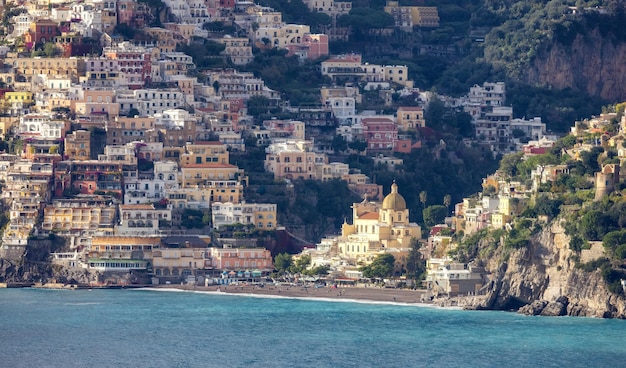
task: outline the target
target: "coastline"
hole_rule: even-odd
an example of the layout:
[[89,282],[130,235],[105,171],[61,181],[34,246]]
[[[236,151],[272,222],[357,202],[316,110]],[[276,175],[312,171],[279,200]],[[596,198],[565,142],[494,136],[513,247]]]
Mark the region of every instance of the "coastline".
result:
[[311,287],[305,288],[301,286],[269,285],[262,287],[251,285],[222,285],[216,286],[170,285],[156,285],[140,288],[145,290],[189,292],[226,294],[253,297],[272,297],[300,299],[317,299],[327,301],[363,302],[408,305],[437,306],[430,301],[423,301],[421,297],[427,294],[425,290],[396,289],[373,287],[345,287],[333,288],[329,287],[317,288]]

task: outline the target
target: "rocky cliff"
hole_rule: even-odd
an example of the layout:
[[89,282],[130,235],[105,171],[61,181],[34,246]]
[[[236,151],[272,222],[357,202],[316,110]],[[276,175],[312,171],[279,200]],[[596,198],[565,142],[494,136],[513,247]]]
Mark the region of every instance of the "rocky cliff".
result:
[[511,251],[505,262],[503,253],[498,257],[492,257],[486,267],[493,275],[486,296],[482,299],[472,299],[475,308],[482,309],[515,310],[528,314],[586,316],[613,318],[626,318],[626,299],[609,291],[599,270],[587,272],[575,267],[574,252],[569,249],[569,239],[558,222],[554,222],[532,237],[530,244],[522,249]]
[[570,43],[563,43],[554,39],[542,45],[527,72],[525,82],[534,85],[538,84],[557,89],[571,88],[583,91],[590,95],[600,96],[608,101],[622,101],[626,99],[626,65],[623,61],[626,57],[626,43],[616,41],[614,37],[603,36],[597,28],[588,33],[576,35]]

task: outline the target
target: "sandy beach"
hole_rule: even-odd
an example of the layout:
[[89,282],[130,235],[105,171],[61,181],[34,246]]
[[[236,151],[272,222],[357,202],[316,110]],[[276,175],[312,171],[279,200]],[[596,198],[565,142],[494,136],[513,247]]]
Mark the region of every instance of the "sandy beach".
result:
[[160,285],[152,287],[156,289],[171,289],[183,291],[212,292],[220,292],[228,294],[236,294],[259,295],[293,298],[319,298],[341,300],[351,300],[395,303],[416,304],[429,304],[431,303],[422,301],[422,297],[425,293],[425,290],[415,290],[373,287],[343,287],[333,288],[328,286],[319,288],[311,287],[306,288],[301,286],[269,285],[262,287],[252,285],[206,286],[180,285]]

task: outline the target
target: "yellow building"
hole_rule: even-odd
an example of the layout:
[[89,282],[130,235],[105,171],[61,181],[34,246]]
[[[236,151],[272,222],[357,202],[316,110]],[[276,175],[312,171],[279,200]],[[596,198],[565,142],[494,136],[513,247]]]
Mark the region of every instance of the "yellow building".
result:
[[399,107],[397,111],[397,120],[399,129],[406,131],[414,131],[420,127],[425,127],[424,110],[420,107]]
[[115,94],[115,90],[87,90],[83,92],[83,99],[81,100],[74,101],[73,108],[75,113],[79,115],[98,115],[107,116],[111,119],[119,115],[120,109],[120,103],[114,102]]
[[210,253],[207,248],[165,248],[153,251],[153,265],[154,275],[158,277],[166,277],[170,276],[175,277],[184,277],[198,274],[198,270],[207,270],[211,268],[211,260]]
[[227,180],[237,180],[244,176],[244,171],[236,166],[231,164],[213,163],[207,163],[197,164],[185,164],[181,165],[181,187],[205,186],[207,182]]
[[369,263],[378,255],[382,253],[389,253],[395,256],[396,264],[396,269],[400,269],[406,262],[412,240],[421,238],[421,227],[416,223],[409,222],[409,211],[406,206],[405,199],[398,192],[398,187],[394,182],[391,187],[391,192],[384,198],[383,202],[370,202],[365,199],[362,203],[353,203],[353,224],[343,223],[341,236],[325,239],[322,244],[318,245],[318,251],[328,251],[328,255],[332,257],[338,257],[353,265],[364,265]]
[[89,251],[89,258],[93,258],[100,259],[104,258],[109,259],[135,259],[139,254],[143,260],[152,259],[152,250],[160,248],[161,237],[138,237],[108,236],[104,237],[98,236],[94,236],[91,240]]
[[185,152],[180,157],[180,164],[183,165],[195,164],[212,163],[229,164],[229,153],[226,146],[222,143],[218,141],[207,141],[205,142],[189,143],[185,145]]
[[8,110],[14,114],[28,108],[34,104],[33,93],[28,91],[16,91],[12,92],[6,92],[4,95],[4,108]]
[[284,142],[272,144],[266,148],[266,158],[264,162],[265,170],[274,174],[274,178],[300,179],[309,179],[322,180],[317,175],[318,171],[317,166],[323,166],[328,164],[328,157],[324,154],[317,153],[312,151],[312,143],[309,141],[288,140]]
[[44,208],[44,215],[42,223],[42,229],[46,231],[53,231],[71,233],[79,233],[83,231],[96,231],[96,230],[112,232],[114,224],[116,212],[116,207],[106,206],[100,203],[86,201],[68,200],[58,200]]
[[86,130],[78,130],[69,134],[65,137],[64,146],[65,151],[64,153],[65,159],[70,160],[86,160],[90,159],[90,131]]
[[54,75],[69,76],[73,82],[78,82],[78,75],[84,75],[86,69],[84,59],[80,58],[22,58],[13,57],[5,59],[5,64],[12,65],[15,69],[17,74],[24,75],[29,82],[34,75]]
[[404,27],[411,27],[416,26],[434,28],[439,27],[439,17],[437,7],[413,6],[400,6],[398,1],[387,1],[387,5],[383,8],[385,12],[393,16],[397,26]]
[[177,43],[175,39],[173,30],[166,29],[159,27],[144,27],[144,32],[152,37],[156,40],[156,45],[161,53],[174,52],[176,49]]
[[225,45],[225,49],[223,52],[224,54],[229,56],[234,65],[245,65],[249,63],[254,60],[254,56],[252,52],[252,48],[250,44],[250,39],[241,37],[243,38],[227,36],[222,38],[215,40]]
[[19,125],[19,120],[18,120],[14,117],[0,117],[0,138],[3,139],[5,138],[6,134],[11,132],[14,128],[15,127]]
[[241,181],[235,180],[213,180],[207,181],[200,185],[181,188],[176,188],[168,189],[165,195],[172,207],[180,209],[184,208],[201,209],[206,209],[210,208],[210,204],[215,201],[224,202],[240,203],[244,198],[244,186]]

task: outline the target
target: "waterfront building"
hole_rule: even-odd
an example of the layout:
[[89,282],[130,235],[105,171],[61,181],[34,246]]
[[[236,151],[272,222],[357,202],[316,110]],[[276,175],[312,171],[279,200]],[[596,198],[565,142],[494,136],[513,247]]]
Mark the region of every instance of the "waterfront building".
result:
[[258,270],[264,272],[270,272],[274,270],[271,254],[269,250],[262,248],[234,248],[226,247],[224,248],[209,248],[210,259],[212,267],[217,270],[227,271],[250,270]]
[[427,262],[427,274],[426,281],[427,287],[434,295],[453,296],[479,293],[483,283],[484,268],[453,262],[448,259],[429,259]]
[[391,192],[380,202],[371,202],[365,198],[362,202],[353,204],[353,223],[344,222],[342,226],[341,235],[324,239],[317,247],[317,254],[323,254],[328,258],[339,257],[345,264],[354,266],[368,264],[379,254],[388,253],[394,255],[396,262],[396,271],[400,269],[402,265],[406,264],[406,258],[410,249],[411,242],[421,238],[421,226],[409,221],[409,210],[406,206],[405,200],[399,192],[397,184],[393,183],[391,187]]
[[198,276],[210,272],[213,268],[210,250],[206,248],[161,248],[152,252],[153,258],[152,266],[154,276],[160,279],[167,280],[173,280],[181,277],[184,278],[191,276]]
[[45,206],[43,212],[42,230],[52,232],[61,235],[95,235],[96,233],[103,232],[112,234],[116,216],[116,207],[111,205],[111,199],[106,197],[94,196],[80,196],[75,198],[55,199],[52,203]]

